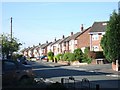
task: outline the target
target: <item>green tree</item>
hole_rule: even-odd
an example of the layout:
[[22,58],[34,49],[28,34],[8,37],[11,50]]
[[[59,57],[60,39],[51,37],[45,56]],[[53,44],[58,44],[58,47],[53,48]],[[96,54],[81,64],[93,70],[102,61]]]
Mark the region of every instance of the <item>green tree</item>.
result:
[[58,54],[54,57],[58,60],[61,60],[62,54]]
[[66,61],[72,61],[76,60],[75,57],[74,53],[70,53],[68,52],[64,54],[63,59]]
[[119,40],[120,36],[120,15],[118,14],[114,11],[110,17],[109,22],[108,21],[106,32],[101,41],[101,45],[103,49],[103,52],[106,58],[107,59],[112,62],[115,62],[118,58],[120,62],[120,38]]
[[8,57],[11,53],[11,57],[13,52],[17,52],[19,50],[19,46],[22,45],[22,44],[18,42],[19,40],[17,38],[13,37],[11,41],[11,38],[9,34],[2,34],[0,35],[2,47],[2,54],[4,59],[4,56]]
[[54,56],[54,53],[52,52],[48,52],[48,54],[47,55],[49,60],[53,60]]
[[82,61],[83,53],[81,49],[79,48],[74,50],[75,59],[79,61],[80,63]]
[[88,63],[88,64],[92,62],[92,60],[89,55],[90,51],[90,48],[88,47],[86,47],[83,54],[82,61],[83,62]]

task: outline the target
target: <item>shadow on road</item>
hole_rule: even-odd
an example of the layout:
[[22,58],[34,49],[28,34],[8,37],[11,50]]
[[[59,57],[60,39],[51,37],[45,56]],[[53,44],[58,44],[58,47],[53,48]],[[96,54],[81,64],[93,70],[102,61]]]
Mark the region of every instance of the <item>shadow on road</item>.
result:
[[41,76],[41,75],[45,78],[49,78],[58,77],[71,76],[86,76],[93,75],[91,76],[96,75],[102,75],[113,74],[111,73],[97,72],[93,72],[85,71],[81,70],[83,71],[77,70],[73,70],[61,68],[57,68],[49,67],[51,68],[44,66],[44,69],[43,69],[39,67],[39,68],[34,70],[34,71],[36,74]]

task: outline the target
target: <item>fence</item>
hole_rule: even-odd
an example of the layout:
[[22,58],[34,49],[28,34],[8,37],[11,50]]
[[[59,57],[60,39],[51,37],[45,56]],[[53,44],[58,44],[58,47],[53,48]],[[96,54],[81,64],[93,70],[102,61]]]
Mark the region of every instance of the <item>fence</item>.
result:
[[67,89],[74,90],[99,90],[100,86],[99,88],[99,84],[94,83],[89,81],[87,78],[83,78],[80,82],[80,80],[75,80],[75,78],[74,77],[70,77],[68,78],[61,78],[61,84],[64,85]]

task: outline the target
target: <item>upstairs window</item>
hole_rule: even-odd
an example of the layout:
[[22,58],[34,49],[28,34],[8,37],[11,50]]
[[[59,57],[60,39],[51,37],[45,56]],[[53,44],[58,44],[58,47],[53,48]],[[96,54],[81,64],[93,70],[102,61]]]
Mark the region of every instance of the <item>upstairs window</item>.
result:
[[99,35],[97,34],[93,34],[92,36],[92,40],[99,40]]

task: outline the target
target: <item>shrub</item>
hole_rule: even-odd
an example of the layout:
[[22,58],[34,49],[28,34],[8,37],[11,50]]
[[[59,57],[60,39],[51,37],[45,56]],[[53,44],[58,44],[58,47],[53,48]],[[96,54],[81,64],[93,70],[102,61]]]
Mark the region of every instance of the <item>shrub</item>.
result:
[[63,57],[63,60],[67,61],[71,62],[69,61],[74,61],[75,59],[75,55],[72,53],[65,53]]
[[58,60],[61,60],[62,54],[59,54],[54,57]]
[[86,47],[84,51],[83,57],[82,58],[82,62],[87,62],[88,64],[92,62],[91,54],[95,54],[93,53],[91,53],[89,47]]
[[74,50],[75,60],[78,60],[80,63],[82,61],[83,53],[81,49],[79,48]]
[[92,59],[88,57],[87,58],[84,54],[82,60],[82,62],[84,62],[90,64],[92,61]]
[[69,53],[68,61],[70,62],[71,61],[75,61],[76,59],[75,54],[73,53]]
[[49,60],[53,60],[54,56],[54,53],[52,52],[48,52],[48,54],[47,55]]
[[66,52],[63,56],[63,60],[68,61],[69,55],[68,51],[67,54]]

